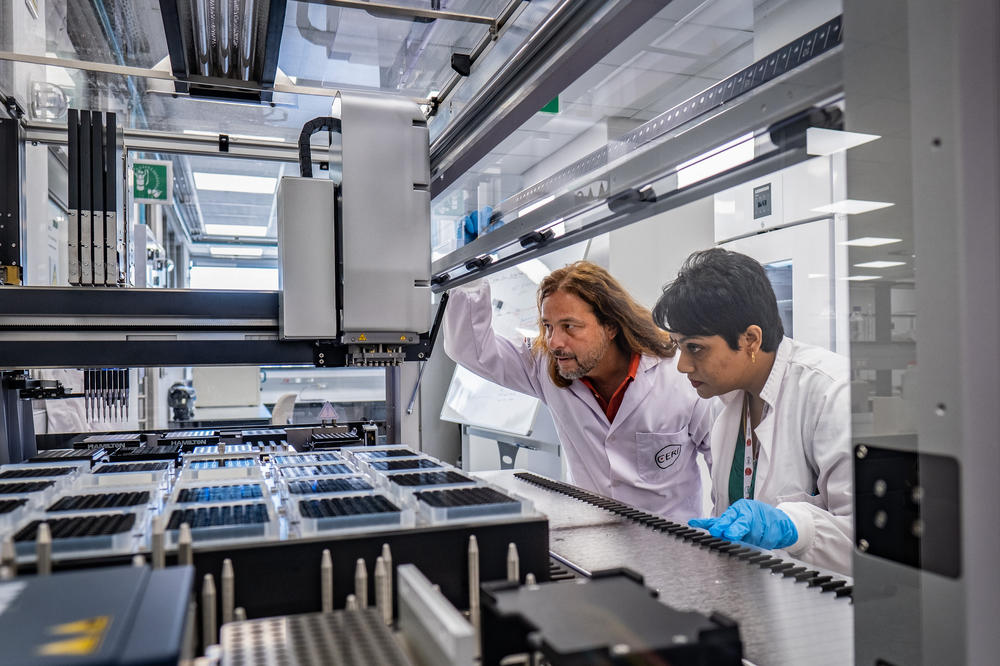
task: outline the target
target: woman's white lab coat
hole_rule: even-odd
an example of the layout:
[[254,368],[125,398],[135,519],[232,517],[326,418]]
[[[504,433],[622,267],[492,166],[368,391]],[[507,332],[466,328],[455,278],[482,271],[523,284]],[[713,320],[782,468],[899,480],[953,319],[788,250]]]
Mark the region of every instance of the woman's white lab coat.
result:
[[526,341],[517,343],[495,334],[492,328],[492,306],[489,285],[484,283],[477,288],[452,290],[444,320],[444,349],[452,359],[484,378],[511,389],[537,397],[549,406],[574,484],[656,514],[684,521],[701,513],[701,481],[695,457],[699,451],[710,461],[709,434],[713,418],[713,402],[700,399],[687,379],[675,369],[675,358],[641,357],[636,377],[627,390],[614,422],[610,423],[590,390],[577,379],[567,388],[557,387],[548,376],[546,356],[535,356]]
[[[777,349],[773,367],[761,393],[765,406],[761,421],[754,430],[760,445],[756,474],[754,499],[773,505],[788,514],[796,526],[799,538],[787,551],[792,557],[845,574],[850,574],[853,542],[852,465],[851,456],[849,374],[847,359],[824,349],[784,338]],[[724,407],[712,430],[713,488],[714,515],[720,515],[729,505],[729,476],[742,412],[743,391],[734,391],[721,397]]]

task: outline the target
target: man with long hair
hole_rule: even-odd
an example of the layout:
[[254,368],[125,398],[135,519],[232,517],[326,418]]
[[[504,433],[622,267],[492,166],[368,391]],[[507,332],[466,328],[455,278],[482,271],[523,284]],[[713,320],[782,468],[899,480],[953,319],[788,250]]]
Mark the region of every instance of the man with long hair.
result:
[[701,483],[696,461],[698,451],[710,462],[709,436],[712,420],[712,403],[699,399],[696,392],[675,368],[675,348],[669,336],[654,324],[649,310],[639,305],[605,269],[582,260],[553,272],[541,281],[537,294],[540,334],[532,343],[511,341],[495,334],[492,328],[492,306],[489,285],[453,291],[444,318],[444,349],[452,359],[482,377],[513,390],[537,397],[550,408],[573,483],[653,513],[681,520],[701,513]]

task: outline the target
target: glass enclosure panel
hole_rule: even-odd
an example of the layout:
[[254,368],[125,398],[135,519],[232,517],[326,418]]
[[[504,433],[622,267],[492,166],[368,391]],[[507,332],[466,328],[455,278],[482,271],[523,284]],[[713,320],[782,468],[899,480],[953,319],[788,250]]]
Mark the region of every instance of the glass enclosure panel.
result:
[[[365,88],[425,97],[441,89],[454,74],[450,64],[452,53],[469,53],[477,42],[488,35],[489,25],[440,19],[429,20],[386,16],[375,11],[328,6],[319,3],[294,1],[287,4],[279,66],[300,85],[329,88]],[[479,2],[447,3],[447,11],[494,16],[500,2]],[[428,3],[411,2],[410,6],[428,9]]]
[[[671,3],[559,94],[555,108],[539,111],[433,201],[434,258],[441,256],[487,229],[480,214],[476,225],[464,217],[487,206],[491,207],[605,145],[670,108],[731,75],[773,49],[837,14],[833,5],[809,20],[816,24],[780,26],[754,3],[717,0],[706,2],[680,1]],[[460,234],[458,227],[464,225],[470,231]]]
[[[386,417],[385,371],[381,368],[321,368],[289,366],[227,366],[188,368],[134,368],[122,371],[128,379],[115,379],[123,387],[121,392],[91,389],[88,396],[54,400],[36,400],[33,405],[35,429],[38,435],[87,432],[112,432],[235,426],[265,426],[274,423],[275,404],[280,400],[287,404],[282,411],[292,424],[320,423],[320,412],[329,403],[324,419],[334,419],[339,423],[373,422],[383,429]],[[32,369],[31,376],[38,379],[57,380],[74,395],[83,396],[85,384],[84,370],[70,369]]]

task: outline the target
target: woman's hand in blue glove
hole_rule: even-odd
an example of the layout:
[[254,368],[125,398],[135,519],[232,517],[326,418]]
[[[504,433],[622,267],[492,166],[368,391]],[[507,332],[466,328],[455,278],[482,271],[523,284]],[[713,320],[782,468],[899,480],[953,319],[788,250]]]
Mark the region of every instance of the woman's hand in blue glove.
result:
[[740,541],[766,549],[786,548],[798,541],[798,532],[793,522],[786,513],[768,504],[757,500],[739,499],[717,518],[691,519],[688,524],[694,527],[708,530],[711,535],[733,541]]

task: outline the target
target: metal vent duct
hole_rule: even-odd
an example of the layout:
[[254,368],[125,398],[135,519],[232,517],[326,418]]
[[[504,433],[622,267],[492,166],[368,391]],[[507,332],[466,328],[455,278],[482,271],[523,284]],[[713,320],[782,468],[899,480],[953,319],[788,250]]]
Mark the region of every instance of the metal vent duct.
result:
[[205,97],[270,101],[278,57],[282,25],[284,20],[286,0],[159,0],[173,73],[179,80],[176,92]]

